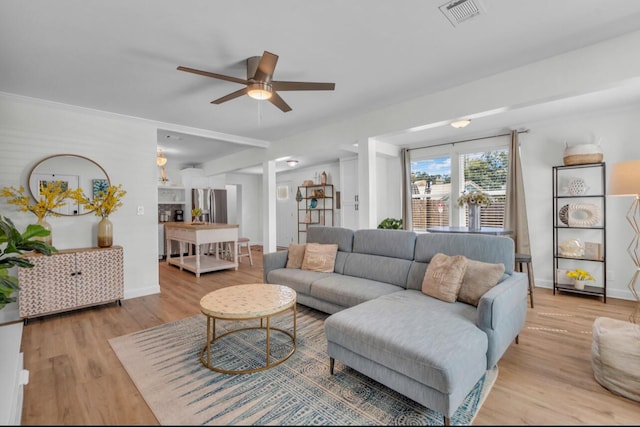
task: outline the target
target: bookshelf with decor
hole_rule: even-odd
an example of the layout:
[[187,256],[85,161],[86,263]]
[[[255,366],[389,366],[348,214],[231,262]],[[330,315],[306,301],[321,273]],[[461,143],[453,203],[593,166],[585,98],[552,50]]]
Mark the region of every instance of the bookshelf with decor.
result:
[[310,225],[319,225],[334,226],[334,186],[331,184],[310,184],[306,185],[298,186],[296,197],[297,204],[298,238],[298,243],[306,243],[306,231]]
[[[602,297],[606,304],[606,199],[605,195],[606,183],[606,166],[604,162],[588,164],[553,166],[553,262],[554,270],[553,291],[572,293]],[[571,277],[582,273],[590,278],[586,285]]]

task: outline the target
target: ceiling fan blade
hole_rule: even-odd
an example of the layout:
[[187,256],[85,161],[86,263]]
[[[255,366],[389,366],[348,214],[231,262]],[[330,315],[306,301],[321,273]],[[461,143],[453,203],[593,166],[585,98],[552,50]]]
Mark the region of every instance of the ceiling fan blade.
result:
[[284,81],[272,81],[271,85],[274,90],[282,91],[323,90],[335,90],[335,83],[326,83],[306,82]]
[[264,51],[257,68],[256,72],[254,76],[254,80],[266,82],[270,82],[272,78],[279,56],[266,51]]
[[244,95],[247,93],[248,89],[247,87],[244,88],[239,90],[231,93],[227,95],[212,101],[210,102],[213,104],[220,104],[226,102]]
[[287,112],[292,110],[290,106],[274,91],[273,91],[271,96],[268,100],[277,107],[284,112]]
[[248,80],[240,79],[235,77],[218,74],[214,73],[181,66],[178,66],[176,70],[188,72],[200,75],[233,82],[241,84],[248,84]]

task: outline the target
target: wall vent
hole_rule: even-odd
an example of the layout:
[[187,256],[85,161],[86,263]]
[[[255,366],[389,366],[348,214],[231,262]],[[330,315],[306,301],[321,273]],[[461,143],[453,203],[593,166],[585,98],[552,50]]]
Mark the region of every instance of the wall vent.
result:
[[457,0],[446,3],[439,7],[440,10],[446,17],[454,27],[461,23],[474,17],[484,12],[484,10],[479,0]]

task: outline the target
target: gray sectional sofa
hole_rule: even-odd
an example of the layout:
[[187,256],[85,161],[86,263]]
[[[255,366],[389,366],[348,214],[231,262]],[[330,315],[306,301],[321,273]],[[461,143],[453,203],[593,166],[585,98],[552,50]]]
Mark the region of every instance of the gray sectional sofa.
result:
[[[307,243],[338,244],[334,271],[329,273],[286,268],[288,251],[264,254],[264,282],[289,286],[296,291],[298,303],[332,314],[324,321],[332,374],[335,359],[373,379],[442,414],[446,423],[487,369],[494,367],[507,349],[517,338],[526,318],[528,282],[526,274],[514,271],[514,243],[509,237],[473,234],[419,233],[401,230],[368,229],[354,230],[337,227],[314,226],[308,229]],[[428,296],[420,290],[429,261],[438,253],[461,255],[481,262],[505,264],[505,272],[500,281],[481,297],[477,306],[457,301],[452,303]]]

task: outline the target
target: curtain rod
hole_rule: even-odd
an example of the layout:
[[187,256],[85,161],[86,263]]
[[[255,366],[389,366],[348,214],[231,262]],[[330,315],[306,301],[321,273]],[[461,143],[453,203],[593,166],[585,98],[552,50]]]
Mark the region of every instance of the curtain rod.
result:
[[[511,135],[511,131],[510,133],[506,133],[488,136],[456,141],[433,145],[420,147],[409,148],[408,151],[412,151],[412,150],[429,148],[442,146],[449,145],[453,145],[461,143],[474,141],[479,140]],[[530,129],[526,129],[521,131],[517,131],[518,134],[523,133],[528,133]]]

